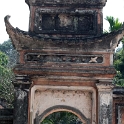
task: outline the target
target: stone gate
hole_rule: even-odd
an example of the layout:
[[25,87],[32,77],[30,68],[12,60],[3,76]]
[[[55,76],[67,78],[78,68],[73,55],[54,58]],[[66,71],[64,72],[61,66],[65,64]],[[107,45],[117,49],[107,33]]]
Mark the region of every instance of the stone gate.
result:
[[102,10],[105,5],[106,0],[26,0],[26,2],[29,6],[30,12],[30,16],[29,29],[28,33],[17,28],[12,27],[8,20],[9,16],[5,16],[5,22],[7,31],[11,39],[14,46],[19,53],[19,59],[14,69],[14,72],[16,76],[16,79],[14,83],[15,91],[14,121],[14,124],[40,124],[45,117],[54,112],[61,111],[68,111],[73,113],[79,117],[84,124],[112,124],[113,102],[112,90],[114,86],[112,84],[112,80],[116,73],[113,64],[113,56],[114,50],[118,44],[118,41],[123,37],[124,31],[122,30],[108,34],[103,34],[103,15]]

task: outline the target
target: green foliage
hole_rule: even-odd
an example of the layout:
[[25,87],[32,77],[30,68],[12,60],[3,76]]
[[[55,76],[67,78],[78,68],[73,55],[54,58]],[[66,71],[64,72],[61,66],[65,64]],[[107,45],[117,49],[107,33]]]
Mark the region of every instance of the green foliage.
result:
[[13,74],[10,68],[7,67],[8,62],[8,58],[6,54],[1,52],[0,50],[0,98],[5,99],[7,101],[8,105],[7,107],[12,107],[12,103],[14,98],[13,94],[14,88],[11,82],[12,77],[13,79]]
[[8,67],[13,67],[17,61],[17,52],[14,48],[10,39],[6,41],[5,41],[1,44],[0,45],[0,51],[1,51],[7,55],[8,57]]
[[124,78],[122,74],[121,75],[120,71],[117,71],[117,73],[114,79],[114,83],[118,86],[124,86]]
[[115,18],[111,16],[106,16],[105,21],[106,19],[109,23],[110,27],[109,28],[109,32],[111,32],[119,29],[122,28],[123,24],[121,22],[120,23],[118,18]]
[[17,52],[14,49],[10,40],[6,41],[2,44],[0,44],[0,97],[1,99],[5,99],[8,104],[7,108],[8,107],[13,107],[14,93],[14,87],[12,83],[12,81],[14,77],[14,75],[12,71],[12,67],[15,65],[17,56]]
[[[117,75],[115,76],[114,81],[115,84],[120,86],[124,86],[124,46],[123,48],[118,50],[114,55],[114,65],[117,71]],[[111,16],[106,16],[106,18],[105,18],[109,23],[110,24],[109,31],[110,32],[118,30],[121,28],[122,28],[123,24],[121,22],[120,23],[118,18],[115,18]],[[124,37],[121,42],[124,44]]]
[[124,86],[124,49],[122,48],[121,50],[115,53],[114,61],[114,65],[117,71],[117,75],[115,76],[114,81],[115,84],[120,86]]
[[41,123],[42,124],[82,124],[81,120],[75,115],[69,112],[61,111],[63,112],[55,112],[46,117]]
[[7,54],[5,54],[0,51],[0,65],[5,67],[6,66],[7,66],[8,61],[8,57],[5,55]]

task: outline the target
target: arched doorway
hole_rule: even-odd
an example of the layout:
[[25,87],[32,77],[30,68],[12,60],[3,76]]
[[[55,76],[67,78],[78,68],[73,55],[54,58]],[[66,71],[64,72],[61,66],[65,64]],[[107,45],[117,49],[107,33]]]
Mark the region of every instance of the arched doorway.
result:
[[54,106],[50,108],[49,108],[43,112],[40,116],[37,116],[38,112],[36,115],[36,117],[34,121],[34,124],[90,124],[91,120],[90,122],[90,119],[86,118],[80,111],[72,107],[68,106],[57,105],[59,106]]
[[78,87],[70,86],[71,87],[65,86],[60,86],[62,87],[56,86],[42,86],[36,85],[32,87],[31,92],[31,96],[30,101],[31,99],[30,106],[30,124],[40,124],[43,120],[45,118],[49,115],[55,112],[66,111],[66,112],[70,112],[78,116],[84,124],[92,124],[96,123],[96,103],[95,101],[96,97],[96,93],[93,87],[86,87],[82,86]]
[[59,112],[55,112],[47,116],[40,124],[84,124],[77,116],[70,112],[65,111],[61,111]]

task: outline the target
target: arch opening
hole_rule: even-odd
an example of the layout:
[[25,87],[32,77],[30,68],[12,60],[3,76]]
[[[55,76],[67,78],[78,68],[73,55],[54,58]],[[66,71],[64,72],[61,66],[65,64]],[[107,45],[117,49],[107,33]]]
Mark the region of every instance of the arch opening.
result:
[[41,115],[38,115],[38,113],[36,114],[35,123],[33,124],[90,124],[90,119],[86,118],[78,109],[68,106],[58,105],[59,106],[54,106],[45,110]]
[[40,122],[40,124],[85,124],[80,120],[82,119],[78,118],[79,117],[74,114],[70,112],[66,111],[57,111],[59,112],[54,112],[46,117],[45,117],[43,121]]

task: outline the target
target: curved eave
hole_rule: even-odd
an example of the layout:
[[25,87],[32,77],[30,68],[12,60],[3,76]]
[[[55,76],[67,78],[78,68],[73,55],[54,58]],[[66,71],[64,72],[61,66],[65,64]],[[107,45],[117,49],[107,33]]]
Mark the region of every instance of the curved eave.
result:
[[83,38],[85,37],[79,37],[73,38],[75,37],[70,38],[66,37],[53,37],[48,35],[38,34],[30,34],[29,32],[21,31],[20,29],[16,28],[13,27],[9,22],[9,20],[10,16],[6,16],[5,19],[6,30],[9,35],[10,39],[11,38],[13,45],[17,50],[26,49],[33,49],[50,48],[48,47],[53,48],[51,47],[55,48],[55,47],[59,49],[60,48],[78,48],[84,50],[90,51],[99,50],[103,51],[107,50],[113,51],[117,46],[119,42],[123,37],[124,33],[124,29],[120,29],[120,30],[105,34],[101,35],[102,36],[89,37]]
[[25,1],[29,6],[29,0],[25,0]]

